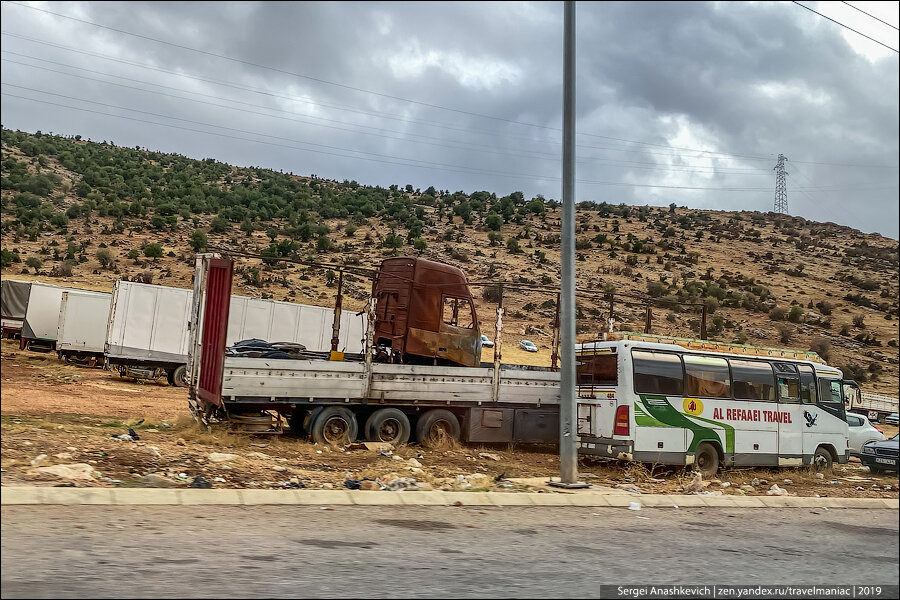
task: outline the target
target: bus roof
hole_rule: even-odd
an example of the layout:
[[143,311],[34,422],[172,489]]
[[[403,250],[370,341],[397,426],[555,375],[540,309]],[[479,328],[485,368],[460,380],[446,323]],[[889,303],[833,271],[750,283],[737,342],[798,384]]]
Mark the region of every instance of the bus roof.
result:
[[[699,344],[694,345],[657,341],[666,337],[641,334],[628,334],[642,339],[632,338],[581,343],[576,345],[576,353],[595,353],[617,352],[627,347],[651,350],[661,350],[684,353],[686,351],[693,353],[713,356],[776,359],[788,362],[812,363],[817,374],[842,376],[841,371],[824,363],[819,355],[813,352],[794,351],[728,344],[698,340]],[[685,342],[694,341],[685,339]],[[673,340],[680,338],[667,338]]]

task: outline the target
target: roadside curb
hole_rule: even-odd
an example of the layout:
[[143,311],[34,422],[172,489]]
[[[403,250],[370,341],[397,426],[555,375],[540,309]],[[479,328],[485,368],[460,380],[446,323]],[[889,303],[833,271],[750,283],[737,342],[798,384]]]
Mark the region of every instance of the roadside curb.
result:
[[607,507],[626,508],[634,501],[647,508],[694,508],[699,507],[722,508],[795,508],[900,509],[900,499],[749,496],[673,495],[656,495],[612,494],[605,492],[583,491],[572,493],[525,493],[421,491],[381,492],[338,490],[165,489],[157,488],[67,488],[24,486],[0,487],[0,505],[254,505],[397,506],[486,506],[499,507],[528,506]]

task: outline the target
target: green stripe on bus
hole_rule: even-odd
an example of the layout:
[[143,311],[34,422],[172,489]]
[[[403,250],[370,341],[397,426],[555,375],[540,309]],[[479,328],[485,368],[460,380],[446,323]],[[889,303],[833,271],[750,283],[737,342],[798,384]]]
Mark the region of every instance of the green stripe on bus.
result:
[[[695,452],[698,445],[705,441],[715,442],[721,444],[721,438],[714,430],[700,425],[688,419],[670,404],[665,396],[647,395],[640,395],[643,407],[652,417],[670,427],[678,427],[690,430],[693,434],[693,438],[688,447],[688,452]],[[658,405],[647,401],[652,400],[661,401]]]
[[734,453],[734,448],[735,431],[734,427],[720,422],[694,415],[692,414],[690,418],[706,422],[723,428],[725,432],[725,453]]
[[643,410],[638,402],[634,402],[635,416],[635,422],[637,426],[660,427],[671,427],[671,426],[652,417]]

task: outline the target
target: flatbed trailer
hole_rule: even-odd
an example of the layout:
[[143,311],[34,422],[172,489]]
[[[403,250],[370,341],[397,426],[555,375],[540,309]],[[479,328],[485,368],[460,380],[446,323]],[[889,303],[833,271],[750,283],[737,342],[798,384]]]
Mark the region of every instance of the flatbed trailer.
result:
[[[361,354],[329,355],[340,360],[246,358],[226,356],[226,332],[232,276],[232,262],[209,255],[198,255],[192,321],[202,325],[191,329],[190,374],[190,405],[195,416],[203,422],[226,419],[234,425],[256,432],[280,432],[283,419],[295,430],[302,430],[319,443],[344,444],[360,438],[397,444],[415,440],[426,446],[442,446],[450,439],[468,442],[557,442],[559,434],[559,372],[548,368],[501,364],[498,351],[495,362],[472,367],[443,364],[396,364],[375,362],[376,301],[370,299],[365,351]],[[458,280],[452,284],[455,319],[463,298]],[[468,337],[480,338],[476,320]],[[439,290],[439,285],[432,282],[418,291]],[[443,363],[436,354],[433,363]],[[452,325],[451,334],[460,328]]]

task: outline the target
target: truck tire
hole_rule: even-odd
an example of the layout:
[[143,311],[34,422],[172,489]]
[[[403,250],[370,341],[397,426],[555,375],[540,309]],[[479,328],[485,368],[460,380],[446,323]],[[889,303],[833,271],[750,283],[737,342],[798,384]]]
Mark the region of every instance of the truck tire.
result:
[[176,387],[185,387],[188,385],[186,369],[186,365],[180,365],[167,373],[169,384]]
[[356,439],[358,431],[358,425],[355,415],[348,409],[338,406],[329,406],[322,409],[310,423],[310,435],[314,442],[319,444],[337,446],[347,445]]
[[695,468],[700,471],[702,476],[708,478],[714,477],[718,470],[719,466],[719,456],[716,448],[712,443],[703,442],[699,444],[695,453],[694,464]]
[[416,428],[418,442],[426,448],[439,449],[448,447],[459,441],[461,432],[459,421],[453,413],[444,409],[432,409],[423,414],[418,420]]
[[383,408],[375,411],[367,420],[364,428],[366,441],[385,442],[397,446],[408,443],[411,433],[411,425],[406,415],[398,409],[392,408]]

